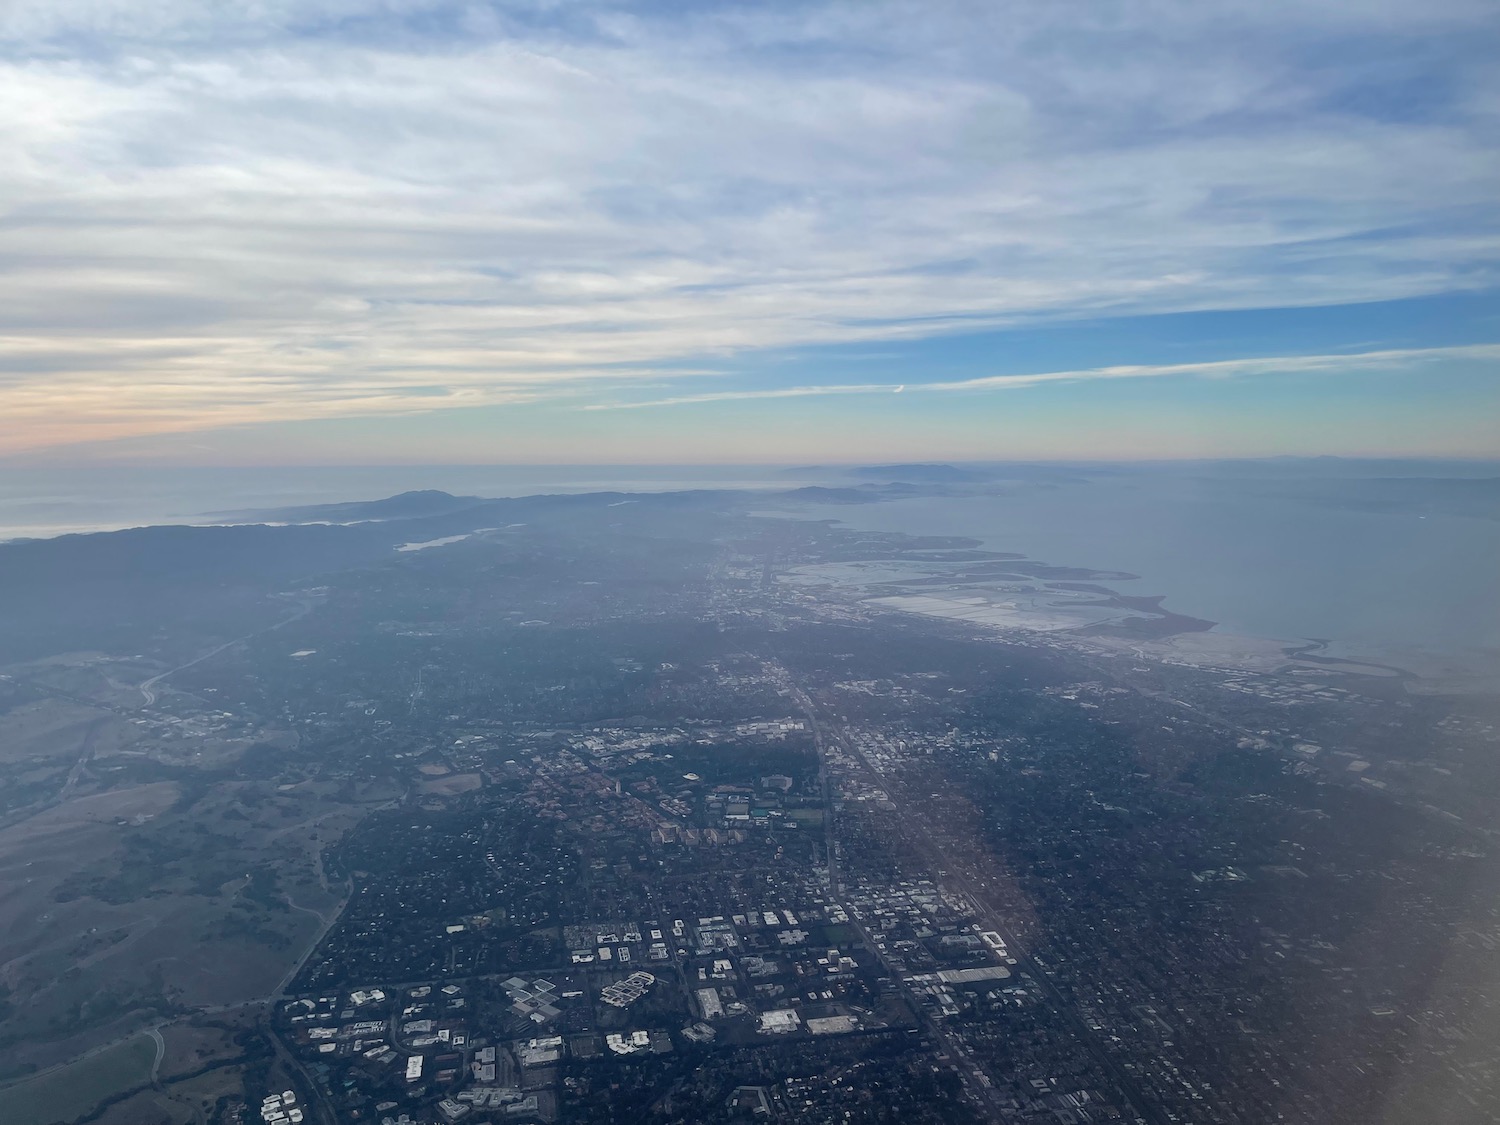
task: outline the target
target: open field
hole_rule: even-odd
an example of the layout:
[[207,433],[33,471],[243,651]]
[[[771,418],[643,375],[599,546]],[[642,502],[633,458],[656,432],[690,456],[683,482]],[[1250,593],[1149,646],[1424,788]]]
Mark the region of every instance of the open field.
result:
[[108,1107],[96,1120],[96,1125],[197,1125],[207,1119],[219,1097],[237,1095],[242,1087],[244,1068],[230,1065],[183,1081],[166,1083],[161,1090],[147,1089]]
[[43,699],[16,707],[0,716],[0,761],[13,762],[36,758],[76,757],[86,749],[91,738],[96,739],[107,729],[106,742],[117,743],[130,733],[120,718],[110,711],[62,699]]
[[112,1095],[148,1082],[157,1047],[148,1035],[140,1035],[120,1045],[53,1072],[0,1090],[0,1117],[9,1125],[49,1125],[53,1122],[75,1120]]
[[137,684],[160,668],[156,662],[137,658],[119,657],[97,652],[77,652],[60,654],[25,664],[6,667],[3,672],[59,698],[86,699],[105,707],[130,709],[138,705],[141,697]]
[[215,1063],[240,1057],[244,1052],[234,1039],[234,1031],[223,1027],[203,1026],[185,1021],[181,1021],[161,1028],[165,1049],[158,1075],[164,1080],[197,1071]]
[[263,783],[227,783],[207,793],[187,793],[175,782],[156,782],[74,798],[0,831],[0,982],[10,989],[8,1009],[0,1014],[0,1035],[9,1069],[51,1066],[182,1007],[214,1008],[263,998],[274,991],[340,901],[342,889],[327,886],[320,860],[321,849],[336,840],[363,815],[363,808],[336,800],[316,784],[285,793]]
[[478,773],[453,774],[452,775],[422,782],[419,787],[420,793],[443,796],[454,796],[480,788],[484,782]]

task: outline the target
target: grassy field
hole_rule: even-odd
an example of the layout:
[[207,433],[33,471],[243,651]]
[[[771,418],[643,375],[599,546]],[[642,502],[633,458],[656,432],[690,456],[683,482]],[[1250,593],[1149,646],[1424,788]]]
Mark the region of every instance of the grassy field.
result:
[[805,827],[821,827],[824,820],[824,809],[796,808],[787,811],[787,816]]
[[271,993],[340,899],[340,889],[327,887],[321,879],[319,852],[365,814],[362,806],[333,802],[315,785],[284,793],[271,782],[226,782],[207,789],[160,781],[75,797],[0,830],[0,873],[8,878],[0,938],[0,964],[8,964],[9,1005],[0,1005],[0,1074],[66,1061],[130,1028],[112,1026],[128,1017],[142,1022],[169,1013],[172,1004],[210,1006],[237,1004]]
[[0,1119],[8,1125],[48,1125],[60,1121],[71,1121],[83,1115],[110,1096],[148,1081],[156,1050],[153,1042],[147,1035],[141,1035],[97,1055],[42,1076],[0,1090]]
[[838,924],[821,927],[820,933],[822,937],[821,944],[831,946],[858,940],[858,934],[853,926]]
[[194,1125],[208,1118],[219,1096],[240,1094],[243,1090],[244,1071],[242,1067],[231,1066],[218,1069],[192,1079],[167,1084],[163,1091],[149,1089],[111,1105],[97,1120],[97,1125]]

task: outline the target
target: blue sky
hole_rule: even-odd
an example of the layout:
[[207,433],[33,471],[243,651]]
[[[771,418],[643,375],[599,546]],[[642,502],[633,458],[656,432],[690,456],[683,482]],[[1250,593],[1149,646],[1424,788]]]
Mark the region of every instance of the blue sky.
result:
[[785,461],[1314,454],[1500,456],[1500,19],[1491,0],[1183,2],[609,3],[273,0],[242,6],[168,0],[12,0],[0,14],[0,455],[14,462]]

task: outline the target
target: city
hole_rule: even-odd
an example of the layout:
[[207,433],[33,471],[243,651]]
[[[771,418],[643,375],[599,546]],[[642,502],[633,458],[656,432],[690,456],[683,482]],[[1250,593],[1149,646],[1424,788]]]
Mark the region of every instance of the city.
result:
[[[0,685],[30,709],[91,708],[82,757],[16,777],[103,803],[98,858],[56,880],[6,1017],[45,1074],[47,1043],[107,1045],[137,1030],[212,1039],[189,1067],[179,1062],[91,1118],[122,1123],[144,1112],[228,1124],[776,1120],[1237,1122],[1364,1122],[1386,1074],[1420,1072],[1489,1103],[1499,1074],[1475,1060],[1490,1006],[1434,986],[1443,960],[1482,962],[1500,943],[1500,916],[1466,882],[1492,844],[1465,786],[1485,765],[1464,750],[1500,742],[1493,712],[1411,693],[1387,673],[1298,652],[1183,659],[1144,610],[1085,629],[1023,629],[890,609],[886,601],[913,587],[989,600],[1027,580],[1038,597],[1056,580],[1062,609],[1077,578],[982,555],[971,542],[876,535],[745,513],[740,500],[690,510],[660,498],[610,510],[608,526],[576,502],[541,525],[488,531],[270,592],[262,628],[147,676],[153,656],[12,665]],[[123,993],[134,959],[177,942],[235,951],[235,973],[179,963]],[[45,976],[45,946],[72,917],[98,951],[62,990]],[[808,581],[849,564],[880,569],[873,582]],[[93,1004],[65,1006],[68,986],[96,990]]]

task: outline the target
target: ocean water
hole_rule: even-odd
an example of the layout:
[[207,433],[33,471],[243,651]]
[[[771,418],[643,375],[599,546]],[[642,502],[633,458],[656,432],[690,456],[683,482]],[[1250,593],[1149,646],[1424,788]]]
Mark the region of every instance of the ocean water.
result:
[[1013,551],[1050,564],[1127,572],[1138,578],[1104,583],[1125,594],[1162,595],[1169,610],[1217,622],[1224,632],[1289,640],[1316,639],[1335,642],[1335,650],[1367,654],[1420,649],[1436,653],[1489,649],[1500,655],[1500,520],[1466,516],[1366,510],[1284,493],[1256,482],[1163,472],[1092,478],[1042,486],[1025,484],[1003,494],[899,501],[873,505],[819,505],[806,513],[861,529],[972,536],[994,550]]
[[[1222,631],[1288,640],[1321,639],[1350,654],[1486,652],[1500,658],[1500,519],[1362,508],[1330,499],[1344,480],[1398,475],[1500,475],[1500,466],[1333,463],[1283,469],[1167,467],[1029,474],[979,494],[854,505],[795,505],[786,512],[802,518],[835,519],[855,528],[974,537],[991,547],[1052,564],[1130,572],[1138,578],[1109,584],[1125,593],[1165,596],[1168,609],[1217,622]],[[416,488],[492,497],[588,491],[667,491],[690,488],[785,489],[812,483],[844,485],[870,480],[836,468],[790,471],[776,466],[398,466],[394,467],[0,470],[0,540],[169,523],[213,522],[209,513],[380,498]]]

